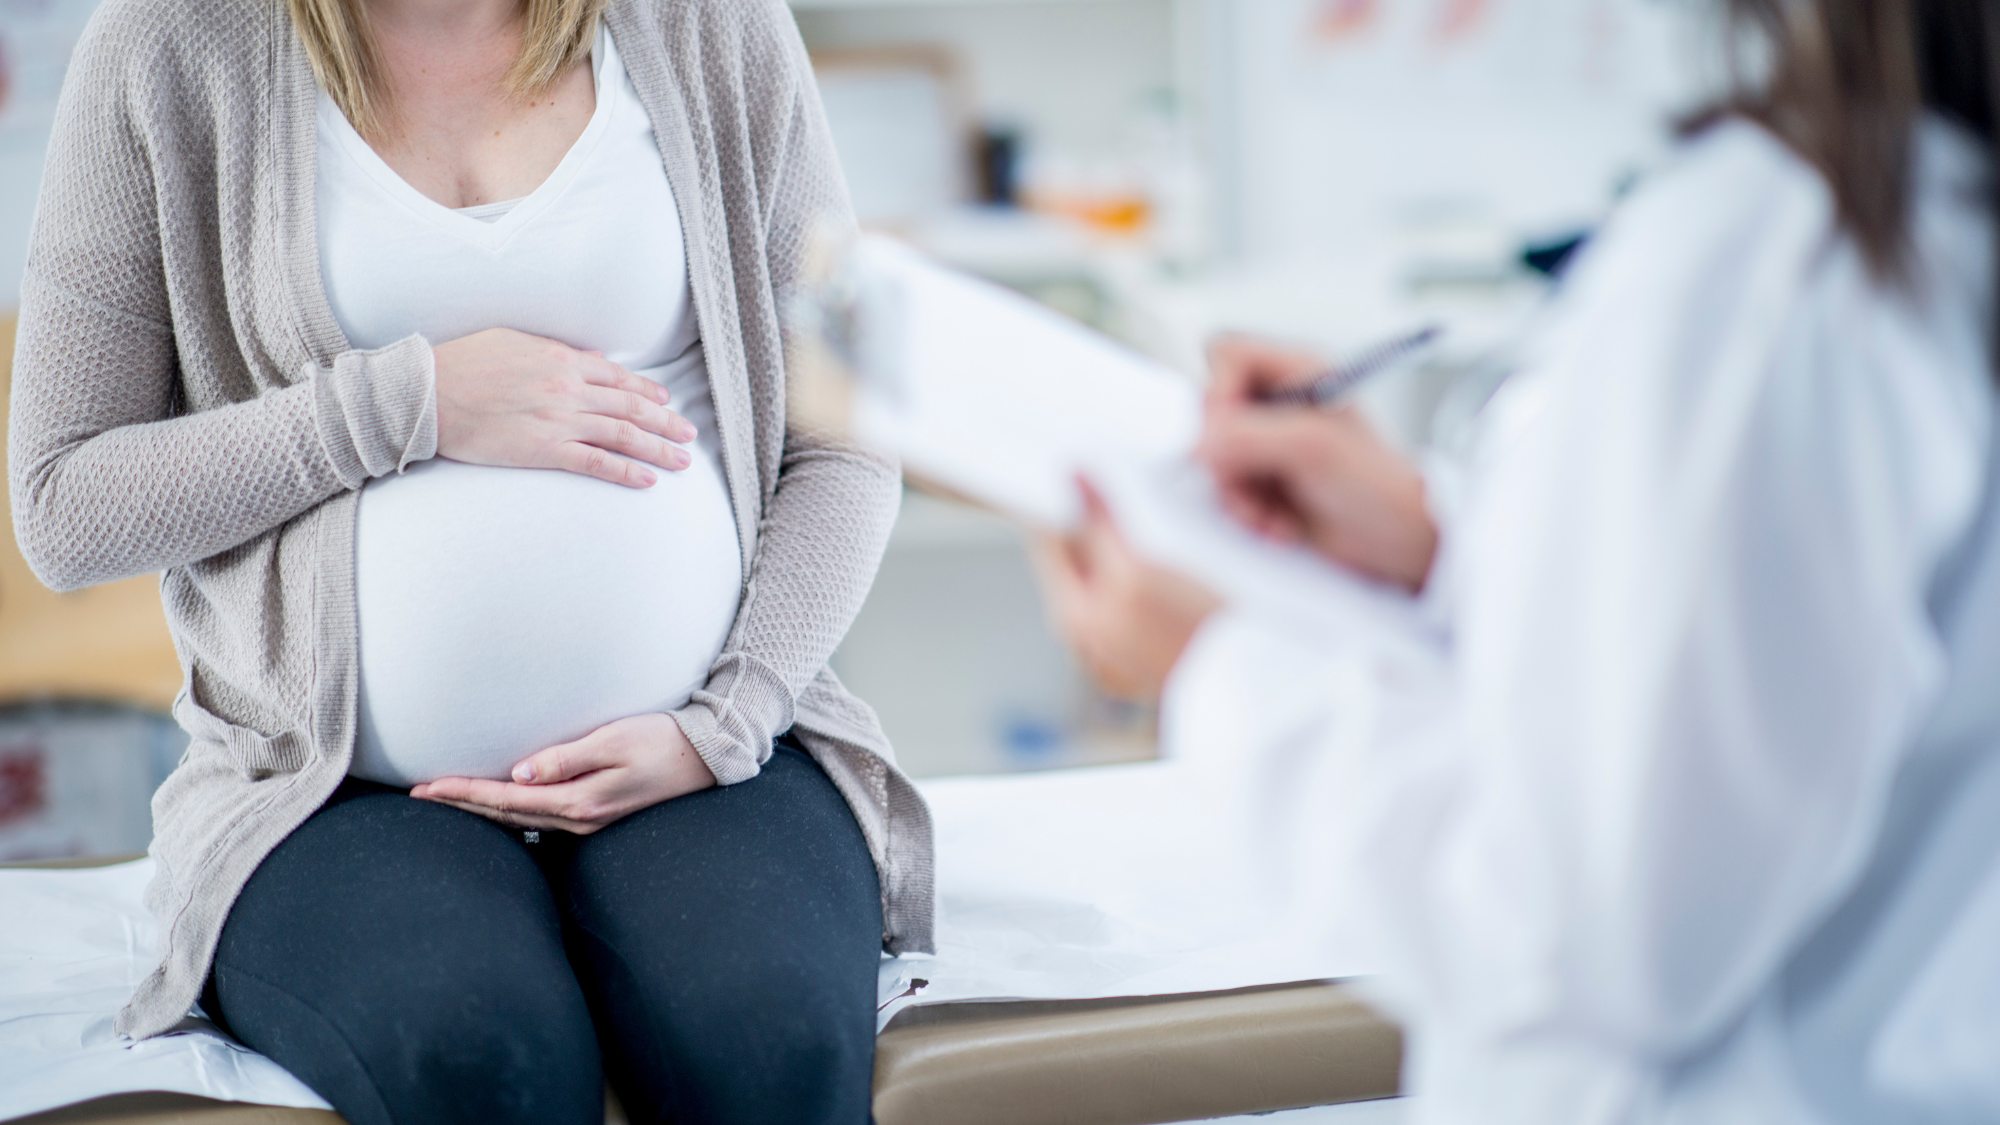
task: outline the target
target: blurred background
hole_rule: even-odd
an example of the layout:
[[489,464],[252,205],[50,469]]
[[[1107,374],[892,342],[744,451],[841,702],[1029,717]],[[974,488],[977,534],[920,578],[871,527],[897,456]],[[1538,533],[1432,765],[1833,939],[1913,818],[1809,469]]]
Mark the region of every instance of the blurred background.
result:
[[[1204,340],[1223,329],[1261,333],[1341,356],[1423,323],[1448,328],[1426,361],[1368,386],[1363,405],[1396,441],[1417,452],[1451,439],[1512,356],[1552,284],[1546,268],[1670,151],[1672,119],[1720,90],[1719,37],[1708,0],[793,0],[861,221],[1097,327],[1200,380]],[[1095,694],[1047,630],[1017,528],[956,503],[911,491],[869,603],[834,660],[838,673],[879,711],[907,769],[916,776],[997,772],[1145,758],[1154,752],[1151,710]],[[40,587],[21,561],[8,532],[0,546],[0,860],[140,851],[151,836],[146,800],[186,743],[165,713],[180,680],[151,577],[61,596]],[[11,371],[12,320],[44,147],[67,60],[95,0],[0,0],[0,372]]]

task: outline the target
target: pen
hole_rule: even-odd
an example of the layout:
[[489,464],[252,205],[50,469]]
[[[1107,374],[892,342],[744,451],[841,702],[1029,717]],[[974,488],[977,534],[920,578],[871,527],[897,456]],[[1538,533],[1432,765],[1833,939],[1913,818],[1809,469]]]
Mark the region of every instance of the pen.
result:
[[1273,405],[1322,406],[1334,404],[1365,380],[1386,369],[1435,340],[1442,332],[1441,326],[1430,325],[1405,336],[1394,338],[1360,354],[1346,364],[1336,364],[1310,381],[1280,390],[1267,391],[1259,396],[1259,401]]

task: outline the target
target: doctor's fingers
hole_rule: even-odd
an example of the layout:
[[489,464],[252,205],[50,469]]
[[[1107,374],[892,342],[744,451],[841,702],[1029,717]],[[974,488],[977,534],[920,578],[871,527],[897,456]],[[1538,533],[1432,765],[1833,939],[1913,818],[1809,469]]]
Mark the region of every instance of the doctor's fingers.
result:
[[1059,634],[1068,637],[1070,628],[1086,595],[1088,579],[1071,537],[1042,532],[1031,545],[1030,560],[1043,591],[1045,607],[1051,624]]
[[1295,543],[1304,538],[1306,528],[1305,513],[1280,482],[1262,478],[1247,478],[1218,483],[1218,499],[1225,512],[1242,526],[1256,535],[1278,542]]
[[1107,689],[1119,679],[1113,666],[1104,658],[1104,624],[1107,614],[1107,591],[1094,584],[1078,559],[1076,538],[1045,535],[1037,542],[1032,556],[1043,588],[1046,611],[1052,629],[1066,643],[1089,676]]
[[1096,575],[1108,563],[1114,561],[1123,542],[1108,504],[1096,486],[1086,478],[1079,477],[1077,482],[1081,506],[1081,520],[1070,536],[1073,552],[1079,559],[1087,574]]
[[1322,358],[1310,352],[1239,334],[1223,334],[1211,340],[1208,347],[1208,358],[1211,377],[1206,398],[1209,411],[1213,413],[1251,405],[1263,394],[1308,382],[1324,370],[1326,365]]
[[1097,582],[1107,548],[1116,542],[1116,530],[1107,506],[1098,490],[1080,475],[1076,480],[1081,508],[1081,517],[1076,527],[1066,532],[1044,532],[1037,535],[1031,555],[1031,560],[1051,597],[1073,602]]
[[1115,580],[1141,565],[1141,559],[1124,534],[1107,500],[1099,488],[1089,478],[1079,477],[1078,484],[1084,517],[1077,531],[1071,537],[1093,575],[1102,579]]
[[1103,656],[1112,619],[1116,616],[1121,599],[1121,584],[1088,558],[1088,552],[1078,535],[1061,537],[1046,534],[1037,544],[1032,556],[1043,587],[1046,612],[1052,630],[1068,645],[1095,680],[1104,683],[1109,670]]
[[1370,435],[1366,421],[1351,406],[1332,411],[1291,409],[1246,410],[1208,417],[1196,454],[1223,480],[1252,476],[1302,482],[1336,472],[1345,456]]

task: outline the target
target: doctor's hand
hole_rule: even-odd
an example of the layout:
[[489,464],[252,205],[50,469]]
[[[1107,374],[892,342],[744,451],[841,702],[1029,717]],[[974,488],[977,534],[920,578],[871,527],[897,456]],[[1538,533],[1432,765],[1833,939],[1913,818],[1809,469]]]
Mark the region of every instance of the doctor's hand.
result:
[[667,408],[668,390],[605,359],[601,354],[575,349],[557,341],[509,329],[489,329],[434,346],[439,456],[480,465],[564,470],[635,488],[650,487],[658,478],[652,467],[673,471],[690,465],[691,453],[677,444],[694,440],[695,427]]
[[1068,536],[1045,535],[1035,549],[1035,560],[1053,623],[1098,684],[1110,695],[1136,699],[1154,699],[1200,624],[1221,604],[1213,593],[1185,576],[1143,560],[1124,539],[1099,493],[1081,481],[1085,510],[1084,524]]
[[1199,456],[1214,472],[1224,508],[1252,531],[1274,540],[1304,544],[1326,558],[1382,581],[1416,592],[1425,585],[1437,547],[1438,532],[1426,506],[1424,481],[1409,461],[1387,444],[1358,410],[1348,405],[1334,409],[1268,405],[1258,400],[1264,392],[1304,383],[1325,368],[1322,359],[1234,336],[1220,340],[1209,350],[1213,374]]
[[645,713],[608,723],[580,739],[540,751],[514,766],[512,782],[450,777],[412,788],[410,796],[444,803],[515,827],[562,830],[586,836],[639,809],[716,785],[716,779],[670,715]]

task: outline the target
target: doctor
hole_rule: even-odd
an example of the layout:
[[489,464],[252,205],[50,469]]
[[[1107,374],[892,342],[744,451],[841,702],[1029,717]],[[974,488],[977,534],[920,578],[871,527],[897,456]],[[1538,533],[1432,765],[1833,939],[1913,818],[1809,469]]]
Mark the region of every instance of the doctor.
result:
[[1132,553],[1099,503],[1080,533],[1045,547],[1044,567],[1054,614],[1086,662],[1113,688],[1162,692],[1169,750],[1236,762],[1246,780],[1217,802],[1265,837],[1304,926],[1381,972],[1380,993],[1412,1033],[1406,1080],[1418,1120],[1440,1122],[1944,1122],[2000,1120],[2000,446],[1995,439],[1993,154],[2000,81],[2000,6],[1981,0],[1735,0],[1738,25],[1769,40],[1772,77],[1691,132],[1675,162],[1618,211],[1570,274],[1533,360],[1493,402],[1466,471],[1419,474],[1378,440],[1358,414],[1261,407],[1256,392],[1306,377],[1313,360],[1241,342],[1218,348],[1204,451],[1236,515],[1253,528],[1410,591],[1417,610],[1408,634],[1303,635],[1229,607]]

